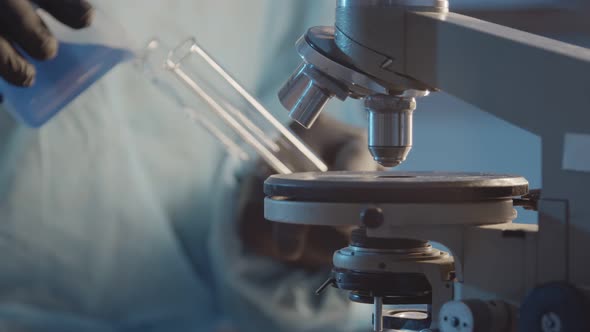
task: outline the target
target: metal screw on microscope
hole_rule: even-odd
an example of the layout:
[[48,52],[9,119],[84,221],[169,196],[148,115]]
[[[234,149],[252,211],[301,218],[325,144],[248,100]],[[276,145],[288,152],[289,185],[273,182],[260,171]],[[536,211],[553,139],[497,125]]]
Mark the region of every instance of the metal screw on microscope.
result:
[[561,321],[558,315],[552,312],[551,312],[544,314],[541,319],[542,331],[545,332],[561,332],[562,330],[561,325],[562,327]]
[[373,208],[368,208],[362,211],[360,216],[362,224],[369,228],[376,228],[382,225],[384,221],[384,217],[382,209],[375,207],[371,207]]

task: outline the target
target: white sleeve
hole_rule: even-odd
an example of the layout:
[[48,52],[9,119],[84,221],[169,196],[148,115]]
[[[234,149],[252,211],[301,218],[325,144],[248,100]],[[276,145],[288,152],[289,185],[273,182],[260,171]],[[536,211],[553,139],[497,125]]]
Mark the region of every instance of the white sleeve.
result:
[[115,332],[114,327],[106,323],[62,312],[55,312],[24,305],[5,305],[0,305],[0,331],[23,332]]

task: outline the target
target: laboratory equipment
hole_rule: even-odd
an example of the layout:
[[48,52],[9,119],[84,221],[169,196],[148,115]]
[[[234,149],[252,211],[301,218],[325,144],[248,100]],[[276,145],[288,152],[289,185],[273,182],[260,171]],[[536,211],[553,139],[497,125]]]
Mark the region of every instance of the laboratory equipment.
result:
[[261,158],[278,174],[288,174],[298,171],[326,171],[328,166],[299,138],[285,126],[251,94],[201,46],[195,38],[189,38],[174,47],[168,46],[158,38],[150,40],[138,62],[139,67],[161,92],[165,94],[191,119],[207,131],[221,143],[228,153],[244,161]]
[[52,32],[59,41],[58,55],[53,59],[46,61],[37,61],[25,55],[36,68],[37,73],[35,83],[30,87],[15,87],[0,79],[0,95],[2,95],[2,106],[18,120],[31,127],[40,127],[48,121],[84,91],[118,64],[132,58],[134,54],[128,49],[123,28],[111,20],[99,10],[95,10],[93,24],[89,27],[79,31],[68,27],[62,24],[42,10],[38,9],[39,14]]
[[386,167],[395,167],[405,160],[412,146],[412,113],[415,108],[415,98],[429,95],[428,89],[415,82],[396,76],[394,82],[386,82],[357,70],[345,61],[347,56],[334,44],[334,27],[313,27],[297,43],[297,49],[304,62],[280,90],[279,98],[284,107],[290,110],[290,118],[307,128],[311,127],[331,97],[343,100],[347,98],[366,98],[366,107],[369,114],[369,149],[377,162]]
[[[451,12],[445,0],[337,0],[335,27],[312,27],[296,45],[304,62],[279,93],[279,97],[296,121],[309,127],[329,98],[364,98],[369,115],[369,148],[377,162],[390,167],[403,162],[411,146],[411,115],[417,98],[440,89],[542,137],[543,189],[529,192],[527,182],[523,177],[488,174],[391,173],[309,173],[270,177],[265,184],[265,217],[271,221],[301,224],[357,226],[351,245],[334,253],[332,275],[325,284],[351,291],[350,300],[374,304],[373,328],[376,332],[387,328],[445,332],[472,331],[563,332],[588,330],[590,323],[590,270],[586,254],[590,249],[590,198],[586,189],[590,186],[590,116],[585,109],[590,105],[590,96],[586,91],[590,81],[590,50]],[[538,225],[513,224],[517,204],[539,211]],[[384,308],[384,304],[418,304],[427,306],[397,312]],[[448,248],[449,253],[432,249],[427,241],[434,241]]]

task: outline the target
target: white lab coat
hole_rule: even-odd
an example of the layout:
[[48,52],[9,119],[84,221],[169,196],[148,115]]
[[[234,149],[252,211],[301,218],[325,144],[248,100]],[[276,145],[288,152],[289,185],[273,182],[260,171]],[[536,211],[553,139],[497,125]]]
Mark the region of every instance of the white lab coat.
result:
[[[196,128],[132,66],[120,66],[74,102],[43,128],[34,131],[19,126],[4,112],[0,112],[0,331],[216,331],[229,325],[239,331],[342,331],[350,329],[347,301],[334,292],[317,299],[311,293],[326,275],[289,270],[266,259],[242,256],[233,225],[235,160],[225,156],[220,145],[206,133]],[[333,1],[271,0],[102,0],[96,5],[108,15],[123,24],[134,48],[155,35],[173,44],[192,34],[253,92],[274,109],[279,109],[273,95],[299,61],[291,45],[307,26],[332,23]]]

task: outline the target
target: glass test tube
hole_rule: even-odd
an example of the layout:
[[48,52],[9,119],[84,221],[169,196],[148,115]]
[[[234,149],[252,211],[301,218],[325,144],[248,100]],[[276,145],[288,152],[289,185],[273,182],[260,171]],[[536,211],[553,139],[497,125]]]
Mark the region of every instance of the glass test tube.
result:
[[223,145],[227,152],[243,160],[248,160],[255,156],[262,158],[276,173],[287,174],[299,171],[326,171],[327,167],[302,141],[278,120],[231,75],[200,46],[193,37],[172,48],[166,47],[156,38],[149,42],[140,61],[142,67],[159,89],[178,103],[179,107],[194,121],[207,131]]

